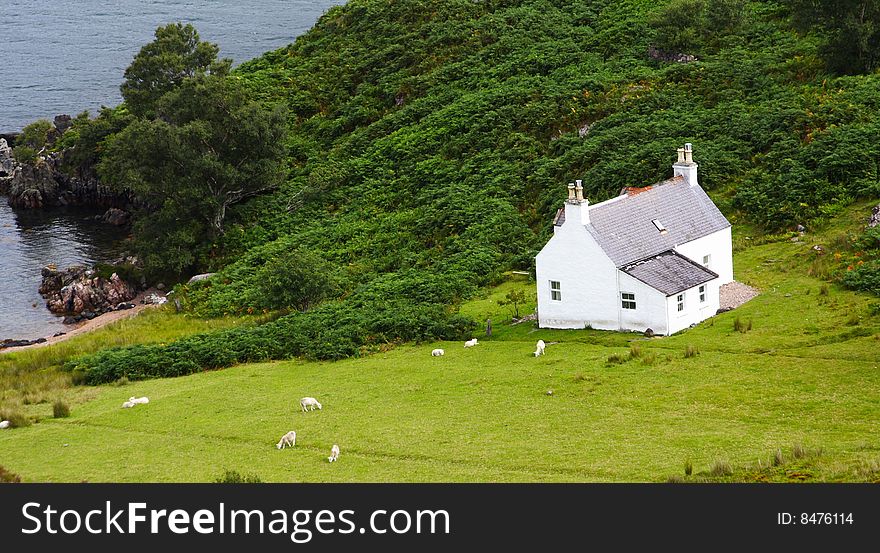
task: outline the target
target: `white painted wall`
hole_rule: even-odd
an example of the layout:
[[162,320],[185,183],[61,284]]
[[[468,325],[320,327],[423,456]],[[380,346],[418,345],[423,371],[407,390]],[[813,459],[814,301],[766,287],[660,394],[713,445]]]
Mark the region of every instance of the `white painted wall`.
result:
[[643,331],[650,327],[657,335],[664,335],[668,333],[667,324],[667,299],[665,295],[644,283],[621,271],[618,271],[619,279],[619,293],[625,292],[634,293],[636,297],[636,310],[622,309],[622,302],[618,303],[620,318],[619,329]]
[[725,284],[733,281],[733,272],[731,228],[727,227],[701,238],[676,246],[675,251],[702,265],[703,255],[711,254],[709,269],[718,274],[720,279],[720,284]]
[[684,291],[684,310],[680,313],[677,308],[677,294],[666,298],[667,308],[667,314],[669,325],[668,334],[673,334],[687,328],[692,324],[698,323],[716,314],[719,307],[719,297],[720,279],[714,279],[706,284],[706,301],[702,303],[699,300],[699,286]]
[[[617,277],[618,270],[582,224],[580,209],[588,207],[566,203],[566,222],[556,229],[554,235],[536,257],[536,272],[538,303],[538,321],[541,328],[558,328],[581,329],[589,325],[595,329],[619,330],[618,310]],[[551,300],[550,281],[557,281],[561,283],[562,301]]]

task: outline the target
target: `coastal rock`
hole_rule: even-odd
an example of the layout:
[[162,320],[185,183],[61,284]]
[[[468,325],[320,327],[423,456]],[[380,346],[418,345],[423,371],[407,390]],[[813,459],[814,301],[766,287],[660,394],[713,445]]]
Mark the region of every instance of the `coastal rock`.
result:
[[83,266],[79,265],[60,270],[50,265],[42,269],[42,282],[39,289],[40,294],[47,300],[46,305],[51,312],[67,316],[64,322],[68,324],[84,318],[89,319],[101,314],[115,309],[119,304],[128,302],[136,296],[136,289],[113,272],[109,279],[97,275],[95,271]]
[[186,284],[191,284],[197,282],[208,279],[215,275],[217,273],[206,273],[200,274],[195,275],[188,280]]
[[[51,152],[39,155],[34,162],[20,163],[15,160],[12,154],[12,149],[5,137],[0,137],[0,193],[7,195],[9,205],[20,208],[35,209],[52,206],[71,205],[85,205],[129,210],[138,206],[133,194],[114,191],[100,183],[93,167],[77,167],[72,173],[66,162],[71,152],[70,148],[61,152]],[[55,118],[54,126],[50,131],[48,136],[50,145],[59,139],[72,125],[72,119],[67,115],[60,115]]]
[[127,225],[130,221],[130,214],[126,211],[116,208],[110,208],[105,212],[101,218],[101,221],[115,226],[122,226]]
[[58,196],[58,184],[54,178],[52,168],[44,159],[38,159],[34,164],[17,164],[14,168],[7,186],[8,202],[10,206],[29,209],[35,209],[50,206],[59,205]]

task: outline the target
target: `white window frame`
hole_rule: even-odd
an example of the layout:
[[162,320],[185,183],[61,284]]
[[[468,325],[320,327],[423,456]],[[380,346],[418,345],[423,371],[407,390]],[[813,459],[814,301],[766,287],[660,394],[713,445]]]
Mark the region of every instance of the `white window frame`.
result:
[[705,303],[706,301],[706,285],[704,284],[705,285],[700,285],[698,289],[699,293],[699,299],[700,303]]
[[633,310],[637,309],[637,304],[636,300],[635,293],[629,292],[621,292],[621,309]]
[[703,256],[703,261],[702,265],[707,269],[710,269],[711,261],[711,254],[707,254]]
[[679,313],[683,313],[685,309],[685,294],[683,291],[682,293],[678,294],[676,298],[677,308],[677,312]]
[[562,301],[561,286],[561,282],[557,281],[549,280],[550,290],[550,299],[553,301]]

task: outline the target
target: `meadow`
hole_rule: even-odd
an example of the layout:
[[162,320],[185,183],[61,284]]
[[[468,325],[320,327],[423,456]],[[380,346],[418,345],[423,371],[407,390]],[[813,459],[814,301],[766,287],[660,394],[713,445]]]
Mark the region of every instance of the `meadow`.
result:
[[[871,296],[843,289],[825,279],[835,253],[830,248],[863,225],[866,204],[858,204],[834,221],[803,236],[750,237],[747,225],[735,226],[735,269],[737,279],[762,290],[756,299],[677,335],[647,339],[638,334],[592,331],[540,331],[531,323],[510,324],[512,309],[498,304],[510,290],[532,290],[528,277],[516,275],[461,306],[461,313],[482,321],[493,318],[493,337],[479,333],[480,345],[466,350],[459,341],[400,345],[376,354],[334,362],[284,361],[245,365],[183,377],[64,389],[73,402],[69,418],[50,418],[48,401],[30,406],[39,420],[31,426],[0,432],[0,465],[30,481],[106,481],[189,482],[212,481],[228,469],[276,482],[618,481],[880,481],[880,319],[871,309]],[[322,411],[301,413],[297,401],[302,396],[315,396],[325,405]],[[277,451],[273,444],[291,428],[299,434],[296,448]],[[130,396],[149,396],[151,404],[123,410],[120,404]],[[343,450],[338,464],[326,462],[334,442]],[[531,356],[538,338],[548,343],[545,357]],[[447,350],[444,357],[430,357],[435,346]],[[181,316],[167,313],[152,315],[174,321]]]

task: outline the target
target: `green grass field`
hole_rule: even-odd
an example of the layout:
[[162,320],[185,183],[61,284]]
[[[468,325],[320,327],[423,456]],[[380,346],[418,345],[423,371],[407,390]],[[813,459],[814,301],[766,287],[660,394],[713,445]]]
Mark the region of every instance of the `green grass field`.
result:
[[[0,431],[0,465],[30,481],[211,481],[228,469],[279,482],[319,481],[669,481],[880,481],[880,318],[867,308],[876,298],[847,291],[820,278],[824,261],[810,253],[812,244],[829,244],[860,224],[865,205],[849,210],[833,225],[794,243],[786,236],[764,243],[745,240],[748,229],[736,229],[736,278],[763,290],[755,300],[676,336],[650,339],[627,333],[536,330],[531,323],[509,325],[510,309],[496,304],[509,289],[532,287],[524,277],[515,277],[462,307],[462,311],[482,321],[491,316],[495,333],[468,350],[459,343],[410,344],[368,357],[330,363],[291,361],[248,365],[186,377],[91,388],[75,387],[70,418],[50,419],[50,404],[28,405],[42,419],[31,427]],[[309,394],[324,403],[323,411],[300,413],[297,400]],[[296,448],[277,451],[273,444],[291,428],[299,434]],[[120,404],[131,395],[149,395],[151,404],[122,410]],[[548,343],[545,357],[530,355],[539,337]],[[338,463],[326,462],[334,442],[343,450]],[[734,331],[735,319],[752,324],[749,332]],[[445,357],[429,356],[435,346],[446,349]],[[688,346],[700,353],[686,358]],[[694,474],[684,474],[689,462]]]

